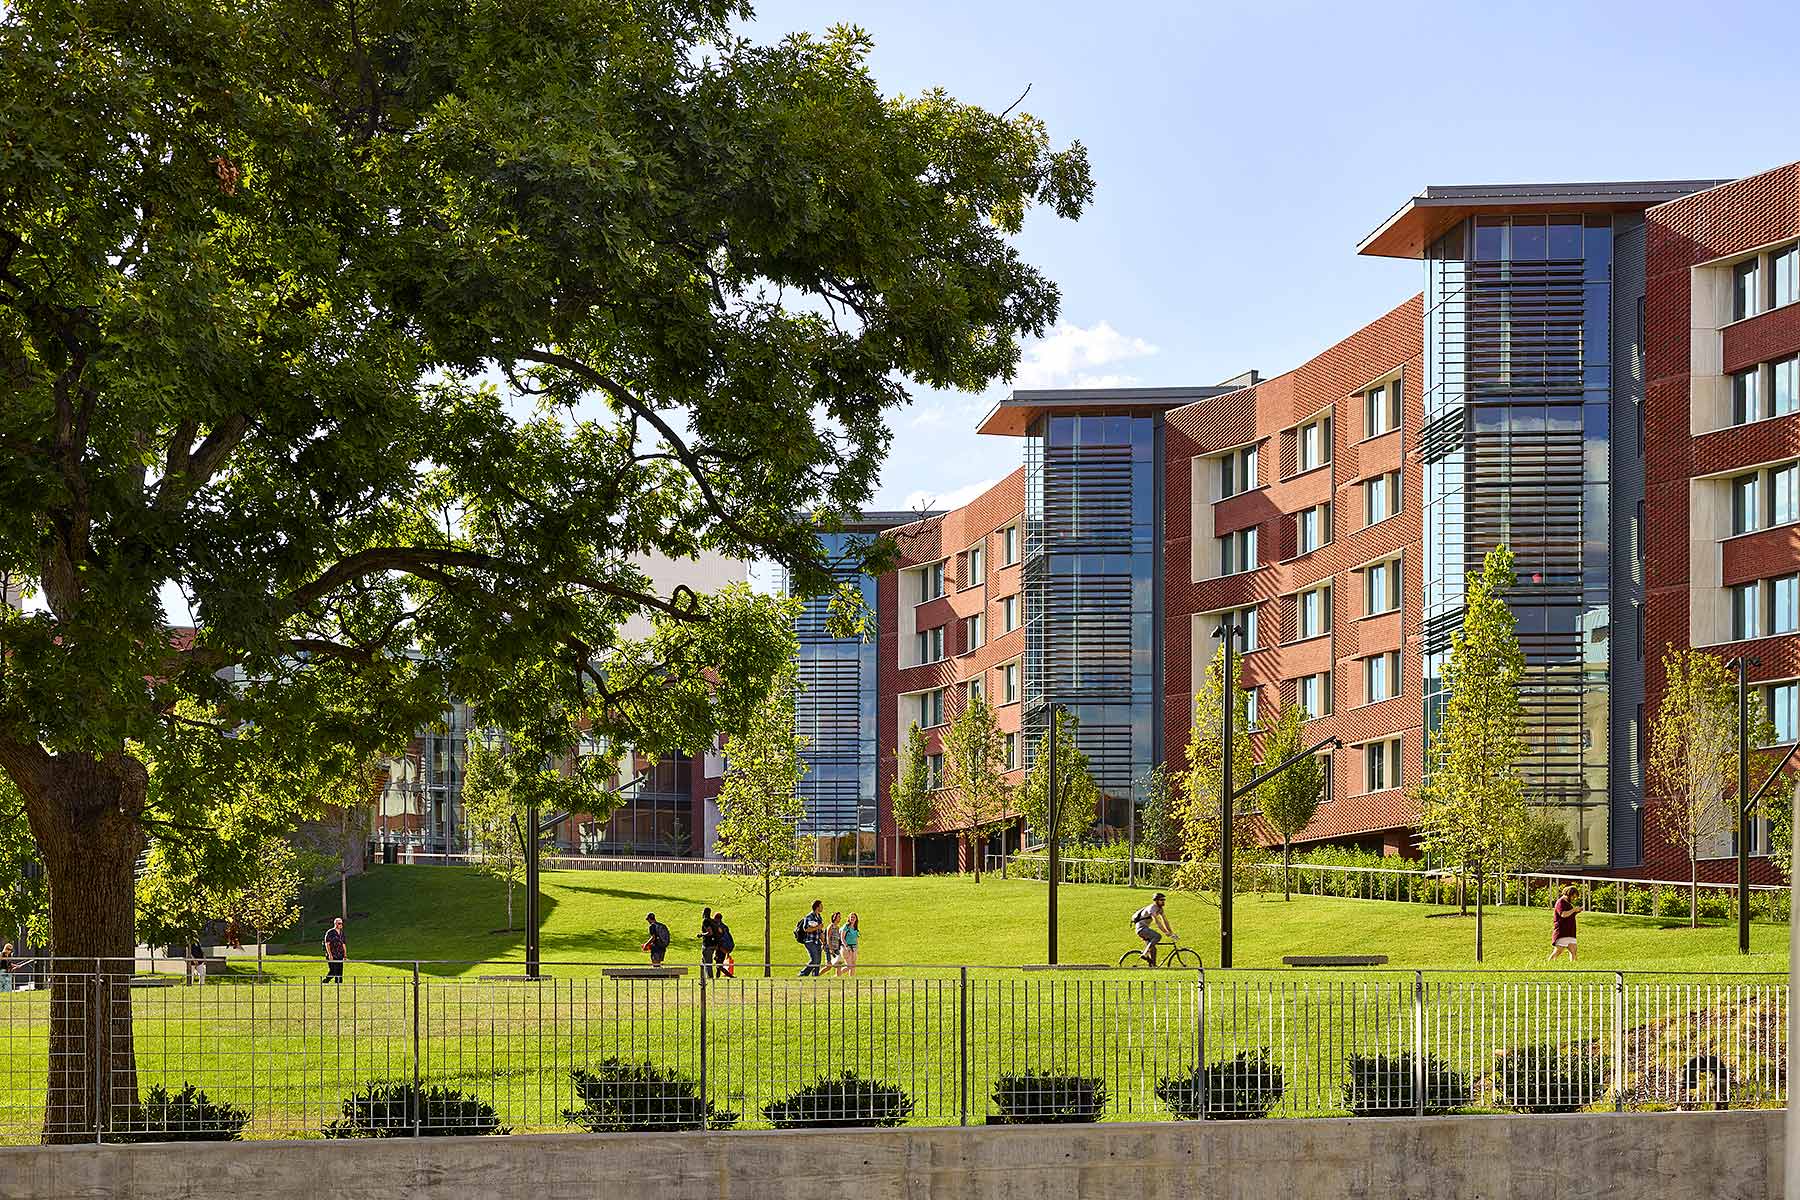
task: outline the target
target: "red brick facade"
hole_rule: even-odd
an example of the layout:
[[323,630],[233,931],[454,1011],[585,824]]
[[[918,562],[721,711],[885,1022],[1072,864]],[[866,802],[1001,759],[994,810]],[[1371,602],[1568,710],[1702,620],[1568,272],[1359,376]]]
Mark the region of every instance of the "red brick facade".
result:
[[[1019,468],[964,507],[889,530],[900,550],[899,568],[879,577],[878,840],[879,862],[897,862],[903,874],[914,871],[913,839],[898,839],[888,795],[911,721],[901,719],[901,706],[911,694],[943,688],[943,723],[924,730],[928,755],[941,752],[941,737],[966,701],[968,682],[979,679],[1003,732],[1019,735],[1025,626],[1022,581],[1024,472]],[[912,634],[938,627],[944,629],[944,658],[913,666]],[[919,602],[917,567],[944,562],[944,595]],[[969,646],[968,616],[982,614],[985,638],[979,646]],[[1019,693],[1009,700],[1005,692],[1003,667],[1018,663]],[[984,561],[983,582],[971,583],[969,550],[980,546]],[[1006,599],[1012,597],[1016,628],[1005,629]],[[1006,529],[1016,529],[1014,561],[1008,562]],[[940,819],[933,832],[953,832],[955,820]],[[1017,785],[1023,774],[1016,770],[1008,777]]]
[[[1361,742],[1402,738],[1402,785],[1417,779],[1421,759],[1418,643],[1419,468],[1410,455],[1421,417],[1417,395],[1422,335],[1421,301],[1415,297],[1291,372],[1226,395],[1193,403],[1168,413],[1165,442],[1165,748],[1171,767],[1180,768],[1191,729],[1196,615],[1255,605],[1259,645],[1244,656],[1242,681],[1257,690],[1261,713],[1295,701],[1300,677],[1332,671],[1333,713],[1308,723],[1309,741],[1337,735],[1348,747],[1337,756],[1332,795],[1300,840],[1364,839],[1400,849],[1416,815],[1403,787],[1365,791]],[[1223,577],[1195,579],[1195,539],[1213,539],[1253,526],[1257,528],[1258,567]],[[1214,462],[1193,463],[1253,442],[1258,444],[1258,487],[1225,500],[1194,502],[1193,490],[1214,487]],[[1397,556],[1401,559],[1401,610],[1365,617],[1361,565]],[[1365,439],[1363,397],[1368,386],[1391,380],[1397,372],[1403,381],[1400,429]],[[1334,419],[1331,462],[1297,474],[1292,429],[1328,411]],[[1402,653],[1401,693],[1378,703],[1364,703],[1364,657],[1394,651]],[[1330,633],[1297,641],[1296,592],[1332,583]],[[1397,470],[1402,474],[1400,511],[1370,526],[1364,523],[1364,482]],[[1297,555],[1296,514],[1327,501],[1332,503],[1330,540]]]
[[[1800,237],[1800,164],[1793,164],[1650,208],[1647,213],[1646,383],[1645,610],[1647,661],[1645,718],[1653,723],[1665,688],[1659,648],[1701,643],[1726,658],[1743,652],[1761,659],[1748,673],[1754,682],[1784,681],[1800,677],[1800,635],[1729,641],[1730,630],[1693,629],[1692,613],[1719,610],[1722,589],[1800,570],[1800,526],[1787,525],[1721,540],[1706,511],[1692,502],[1698,488],[1727,486],[1719,476],[1800,457],[1800,412],[1718,429],[1707,414],[1720,402],[1699,377],[1730,373],[1800,352],[1800,304],[1790,304],[1742,320],[1706,319],[1709,289],[1728,291],[1731,264],[1753,253]],[[1651,779],[1645,805],[1644,870],[1652,876],[1686,878],[1689,869],[1686,852],[1672,842]],[[1703,879],[1734,878],[1736,865],[1730,859],[1707,859],[1700,864]],[[1773,878],[1766,859],[1754,863],[1759,879]],[[1717,563],[1691,557],[1717,553]]]

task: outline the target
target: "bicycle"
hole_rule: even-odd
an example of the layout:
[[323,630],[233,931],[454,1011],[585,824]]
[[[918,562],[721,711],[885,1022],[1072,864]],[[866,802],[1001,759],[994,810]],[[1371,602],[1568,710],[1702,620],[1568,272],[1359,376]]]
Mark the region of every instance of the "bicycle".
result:
[[[1180,945],[1179,939],[1171,936],[1165,943],[1159,943],[1156,967],[1178,967],[1189,970],[1200,970],[1203,966],[1202,956],[1196,951]],[[1125,951],[1116,963],[1118,967],[1150,968],[1152,964],[1145,960],[1143,948]]]

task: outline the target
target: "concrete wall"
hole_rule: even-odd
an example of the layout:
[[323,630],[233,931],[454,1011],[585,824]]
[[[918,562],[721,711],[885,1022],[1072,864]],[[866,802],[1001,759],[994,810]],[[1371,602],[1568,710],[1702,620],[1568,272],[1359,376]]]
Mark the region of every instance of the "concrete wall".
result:
[[754,1197],[775,1200],[1068,1200],[1073,1197],[1130,1197],[1134,1200],[1343,1200],[1357,1196],[1475,1200],[1707,1197],[1717,1200],[1773,1200],[1782,1194],[1783,1117],[1779,1111],[1528,1117],[1395,1118],[1038,1127],[687,1135],[551,1135],[456,1139],[0,1149],[0,1197],[364,1200],[446,1200],[456,1197],[526,1200],[736,1200]]

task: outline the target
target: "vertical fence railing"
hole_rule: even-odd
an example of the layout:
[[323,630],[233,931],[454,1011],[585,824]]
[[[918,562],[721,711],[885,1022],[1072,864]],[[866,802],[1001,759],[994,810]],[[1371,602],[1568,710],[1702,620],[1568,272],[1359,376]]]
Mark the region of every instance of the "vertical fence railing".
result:
[[[35,1141],[46,1123],[93,1139],[150,1139],[164,1119],[148,1102],[193,1088],[245,1117],[244,1137],[323,1136],[345,1121],[408,1137],[467,1128],[470,1113],[442,1101],[459,1092],[495,1125],[518,1131],[698,1124],[749,1128],[830,1122],[851,1099],[817,1099],[846,1076],[893,1090],[892,1119],[927,1125],[1080,1117],[1114,1120],[1222,1117],[1782,1105],[1788,983],[1777,975],[1540,972],[1048,969],[969,967],[887,969],[848,977],[707,979],[548,963],[540,980],[464,964],[356,965],[340,985],[311,972],[216,976],[200,986],[83,963],[83,970],[39,969],[29,989],[0,994],[0,1141]],[[606,1080],[631,1112],[597,1116],[594,1080]],[[792,1099],[822,1086],[809,1107]]]

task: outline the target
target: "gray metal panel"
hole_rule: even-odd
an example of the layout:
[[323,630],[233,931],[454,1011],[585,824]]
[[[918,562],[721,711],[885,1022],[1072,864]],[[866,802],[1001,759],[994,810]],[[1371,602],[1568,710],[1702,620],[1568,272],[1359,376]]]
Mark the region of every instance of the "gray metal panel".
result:
[[1615,217],[1612,347],[1611,460],[1611,600],[1610,781],[1611,867],[1620,868],[1642,864],[1642,805],[1644,793],[1641,715],[1644,698],[1644,667],[1647,649],[1642,643],[1644,589],[1639,512],[1644,496],[1644,464],[1639,419],[1645,392],[1641,307],[1645,291],[1645,225],[1640,214],[1621,214]]

